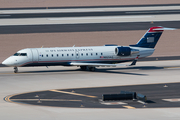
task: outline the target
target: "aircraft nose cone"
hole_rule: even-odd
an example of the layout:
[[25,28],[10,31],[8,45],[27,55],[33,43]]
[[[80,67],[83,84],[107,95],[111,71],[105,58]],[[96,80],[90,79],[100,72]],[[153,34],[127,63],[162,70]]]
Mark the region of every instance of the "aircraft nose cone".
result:
[[4,65],[8,65],[8,60],[5,60],[1,63]]
[[10,66],[12,65],[12,63],[9,58],[7,59],[2,62],[3,65]]

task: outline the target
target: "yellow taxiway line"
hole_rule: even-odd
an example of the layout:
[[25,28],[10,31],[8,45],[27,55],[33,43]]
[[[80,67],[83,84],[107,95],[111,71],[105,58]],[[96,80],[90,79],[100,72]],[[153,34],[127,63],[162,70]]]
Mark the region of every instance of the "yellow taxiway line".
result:
[[74,95],[87,97],[92,98],[97,98],[97,96],[94,96],[82,94],[71,92],[62,91],[58,90],[51,90],[49,91],[62,93]]
[[73,100],[59,99],[11,99],[11,101],[76,101],[74,102],[78,101],[76,102],[81,101],[83,100]]
[[129,106],[122,106],[129,109],[137,109],[135,107]]

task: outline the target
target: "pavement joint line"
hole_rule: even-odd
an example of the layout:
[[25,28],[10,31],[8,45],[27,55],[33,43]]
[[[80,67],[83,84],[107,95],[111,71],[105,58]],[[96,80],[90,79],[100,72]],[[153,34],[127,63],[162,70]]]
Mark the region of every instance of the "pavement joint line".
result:
[[59,99],[11,99],[11,101],[40,101],[38,100],[43,101],[76,101],[74,102],[78,101],[76,102],[81,101],[83,100],[73,100]]
[[87,97],[92,98],[97,98],[97,96],[94,96],[82,94],[71,92],[62,91],[58,90],[49,90],[49,91],[62,93],[74,95]]
[[135,107],[129,106],[122,106],[129,109],[137,109]]

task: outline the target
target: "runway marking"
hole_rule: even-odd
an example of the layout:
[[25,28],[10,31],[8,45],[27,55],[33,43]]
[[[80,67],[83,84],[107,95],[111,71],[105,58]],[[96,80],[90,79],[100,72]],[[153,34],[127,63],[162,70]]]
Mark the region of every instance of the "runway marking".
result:
[[122,106],[129,109],[137,109],[135,107],[129,106]]
[[108,105],[119,105],[126,104],[128,103],[120,102],[100,102],[101,104]]
[[11,99],[11,101],[78,101],[76,102],[81,101],[83,100],[73,100],[59,99]]
[[137,102],[141,103],[142,104],[148,104],[142,101],[138,100]]
[[111,17],[113,16],[101,17],[76,17],[62,18],[46,18],[49,20],[90,20],[103,19],[101,18],[106,19],[119,19],[134,18],[150,18],[154,16],[145,16],[139,15],[141,16],[115,16]]
[[162,99],[162,100],[170,102],[180,102],[180,98],[175,98],[171,99]]
[[82,94],[71,92],[62,91],[58,90],[49,90],[49,91],[62,93],[74,95],[88,97],[93,98],[97,98],[97,96],[94,96]]

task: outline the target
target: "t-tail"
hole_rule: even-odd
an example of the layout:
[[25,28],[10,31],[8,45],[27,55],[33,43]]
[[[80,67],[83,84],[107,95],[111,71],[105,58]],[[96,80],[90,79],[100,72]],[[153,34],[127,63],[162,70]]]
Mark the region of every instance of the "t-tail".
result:
[[151,48],[154,48],[156,45],[164,30],[176,30],[173,28],[165,28],[161,26],[156,26],[158,27],[153,27],[149,28],[149,29],[145,34],[138,42],[136,45],[131,45],[129,46],[136,47]]

